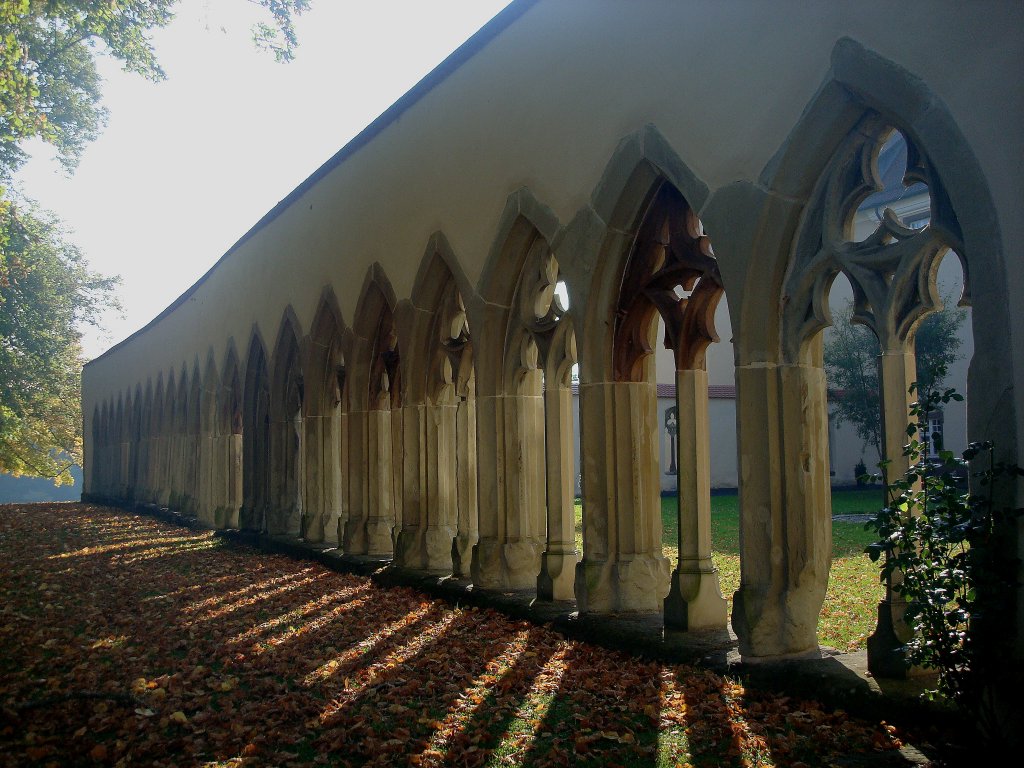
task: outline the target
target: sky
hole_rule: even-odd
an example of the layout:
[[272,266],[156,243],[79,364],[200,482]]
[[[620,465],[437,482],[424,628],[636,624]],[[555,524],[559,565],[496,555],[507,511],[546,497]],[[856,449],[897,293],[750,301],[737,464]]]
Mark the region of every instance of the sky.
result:
[[506,5],[510,0],[312,0],[312,9],[297,20],[299,45],[295,62],[277,65],[271,54],[254,50],[248,30],[261,13],[246,0],[181,0],[174,22],[153,34],[154,46],[168,79],[155,83],[122,71],[115,60],[101,58],[99,64],[109,121],[101,137],[88,147],[77,170],[69,178],[43,143],[30,144],[32,158],[17,177],[23,192],[63,218],[94,271],[122,277],[118,294],[124,314],[107,313],[104,334],[88,330],[82,344],[88,360],[142,327],[196,281],[223,253],[270,209]]

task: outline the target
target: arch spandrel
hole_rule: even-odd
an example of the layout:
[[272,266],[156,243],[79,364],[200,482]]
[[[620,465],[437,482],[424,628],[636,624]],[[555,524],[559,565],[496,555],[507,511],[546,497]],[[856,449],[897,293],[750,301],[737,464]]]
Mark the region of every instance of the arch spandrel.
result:
[[431,311],[438,306],[449,279],[453,280],[465,300],[474,295],[473,287],[443,232],[437,230],[429,239],[420,262],[410,298],[414,308]]
[[707,185],[680,156],[654,124],[648,124],[621,141],[603,171],[601,179],[591,196],[591,207],[608,226],[614,229],[627,227],[641,216],[650,190],[660,179],[669,182],[684,196],[695,211],[700,211],[708,198],[709,192]]

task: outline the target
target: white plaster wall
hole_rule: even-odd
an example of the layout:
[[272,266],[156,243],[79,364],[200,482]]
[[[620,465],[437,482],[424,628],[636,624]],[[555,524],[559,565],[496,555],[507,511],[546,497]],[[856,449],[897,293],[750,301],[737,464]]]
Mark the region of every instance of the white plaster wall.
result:
[[[542,0],[365,146],[333,170],[218,264],[171,314],[85,369],[83,401],[87,436],[95,403],[175,367],[202,365],[211,349],[220,367],[230,338],[243,359],[252,327],[258,327],[270,348],[286,305],[293,305],[305,333],[324,284],[333,285],[346,321],[351,322],[364,273],[375,260],[382,264],[399,298],[407,297],[428,236],[442,229],[472,282],[479,278],[507,195],[524,184],[565,223],[586,204],[621,137],[653,122],[684,161],[712,190],[740,179],[755,180],[791,130],[826,75],[834,42],[845,34],[918,75],[943,99],[976,155],[989,182],[1003,230],[1014,329],[1024,328],[1024,267],[1014,255],[1021,236],[1024,93],[1017,74],[1024,70],[1024,5],[999,1],[971,7],[957,1],[818,3],[794,0],[765,3],[706,0],[686,3],[607,0]],[[1013,337],[1015,380],[1024,375],[1024,344],[1019,333]],[[1019,431],[1024,432],[1024,408],[1018,408]]]

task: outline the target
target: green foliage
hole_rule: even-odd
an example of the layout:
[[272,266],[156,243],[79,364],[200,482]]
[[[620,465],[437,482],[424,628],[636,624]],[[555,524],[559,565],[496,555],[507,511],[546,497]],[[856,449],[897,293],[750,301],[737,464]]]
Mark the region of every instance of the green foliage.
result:
[[[881,436],[878,358],[880,351],[877,339],[869,329],[853,322],[853,301],[835,316],[824,346],[824,364],[832,397],[832,409],[837,426],[848,421],[855,429],[858,437],[873,448],[881,460]],[[966,317],[965,311],[956,307],[952,297],[944,297],[943,309],[931,314],[920,324],[915,337],[915,353],[918,381],[924,391],[941,386],[949,366],[959,358],[958,352],[962,342],[959,331]]]
[[[913,420],[906,430],[910,440],[904,451],[911,465],[904,476],[888,483],[890,502],[868,525],[879,538],[866,549],[873,561],[885,556],[881,574],[908,603],[905,619],[916,633],[906,648],[910,663],[938,670],[938,693],[968,712],[989,736],[997,731],[991,692],[1003,673],[1002,661],[1011,655],[1010,634],[1001,630],[1000,621],[1012,614],[1018,561],[1007,543],[1015,540],[1016,519],[1024,510],[1009,510],[995,503],[995,485],[1001,481],[1012,483],[1024,473],[1021,468],[994,461],[992,443],[972,443],[962,460],[939,447],[940,462],[927,460],[928,441],[940,442],[940,435],[928,435],[929,414],[953,401],[963,400],[954,390],[921,389],[910,411]],[[975,463],[972,481],[981,493],[966,492],[958,481],[969,469],[968,461]]]
[[33,136],[53,145],[62,164],[73,170],[86,144],[95,139],[106,121],[106,113],[100,104],[100,80],[93,57],[98,49],[122,61],[125,69],[155,80],[164,76],[156,61],[149,36],[150,30],[166,25],[171,19],[174,0],[69,0],[21,0],[3,12],[5,54],[0,62],[0,181],[6,181],[28,159],[20,144]]
[[[34,137],[53,145],[62,164],[70,171],[76,166],[85,146],[97,137],[106,120],[106,111],[101,105],[100,79],[94,59],[98,51],[118,59],[126,70],[156,81],[165,76],[156,58],[151,39],[152,32],[171,22],[178,0],[19,0],[0,4],[0,184],[5,184],[27,158],[21,143]],[[271,23],[259,22],[253,28],[254,44],[273,53],[279,62],[292,60],[297,43],[292,17],[309,9],[310,0],[251,0],[268,11]]]
[[70,466],[81,461],[80,373],[81,358],[79,326],[96,323],[103,308],[111,304],[110,296],[117,279],[103,278],[87,269],[81,252],[67,240],[57,219],[33,206],[22,210],[8,201],[0,201],[0,338],[0,471],[52,478],[59,484],[71,482]]
[[272,23],[258,22],[252,29],[253,42],[258,49],[271,52],[279,63],[293,60],[298,43],[294,27],[293,16],[299,15],[310,8],[310,0],[259,0],[259,4],[269,11]]
[[[9,0],[0,3],[0,334],[0,471],[54,478],[57,483],[70,482],[69,466],[81,460],[80,376],[81,372],[80,327],[96,323],[100,311],[110,304],[115,281],[89,271],[79,250],[69,242],[56,217],[12,196],[6,188],[28,157],[23,143],[34,138],[51,144],[66,170],[73,171],[86,145],[97,137],[108,116],[101,104],[101,80],[95,64],[99,52],[117,58],[126,70],[155,81],[165,77],[154,53],[151,34],[171,21],[178,0]],[[297,44],[292,18],[309,8],[310,0],[250,0],[270,13],[271,24],[259,23],[252,30],[257,47],[271,51],[280,62],[292,59]]]

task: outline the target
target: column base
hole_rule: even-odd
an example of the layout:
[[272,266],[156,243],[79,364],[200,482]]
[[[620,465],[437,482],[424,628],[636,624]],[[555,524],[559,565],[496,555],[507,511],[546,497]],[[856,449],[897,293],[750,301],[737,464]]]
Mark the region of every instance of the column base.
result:
[[534,589],[540,568],[541,542],[530,540],[503,543],[495,538],[482,538],[473,549],[472,578],[474,584],[484,589],[507,590],[519,590]]
[[574,590],[575,586],[576,566],[578,562],[578,553],[573,549],[566,551],[548,551],[543,553],[541,559],[541,569],[537,579],[537,598],[543,600],[572,600],[575,596]]
[[379,517],[368,519],[366,525],[366,555],[373,557],[392,557],[394,552],[393,522],[386,518]]
[[717,569],[703,570],[681,570],[677,568],[672,574],[669,593],[664,602],[665,627],[672,629],[687,631],[706,629],[721,629],[727,627],[728,615],[727,602],[721,594]]
[[733,596],[732,627],[738,638],[740,655],[744,658],[798,658],[819,653],[817,638],[817,621],[824,595],[824,587],[762,592],[743,585]]
[[642,554],[617,562],[583,560],[576,567],[576,596],[580,612],[601,613],[611,612],[658,613],[662,612],[664,599],[669,589],[670,567],[669,560],[660,554]]
[[452,541],[452,573],[455,578],[469,578],[471,573],[473,554],[473,550],[478,540],[476,535],[460,534]]
[[424,568],[430,572],[447,575],[453,572],[452,552],[453,542],[457,536],[454,527],[444,526],[438,527],[428,527],[424,534],[422,547],[423,555],[422,559]]
[[238,525],[241,530],[259,531],[262,526],[262,516],[259,511],[254,508],[242,506],[239,510],[239,516]]
[[324,520],[322,515],[318,513],[302,514],[300,536],[305,540],[311,543],[318,543],[324,541]]
[[348,514],[341,514],[336,523],[336,543],[339,554],[347,554],[348,550],[345,549],[346,545],[346,532],[348,528]]
[[424,565],[422,553],[422,540],[420,528],[402,528],[398,534],[395,547],[394,558],[394,564],[404,568],[416,570],[422,569]]
[[910,666],[904,646],[910,637],[901,638],[894,615],[894,610],[900,610],[902,606],[886,599],[878,603],[877,616],[877,624],[874,632],[866,640],[868,670],[873,676],[890,679],[903,679],[920,673],[921,669]]
[[340,528],[342,547],[347,554],[361,555],[366,553],[366,528],[365,519],[358,518],[349,518],[345,520],[343,528]]

